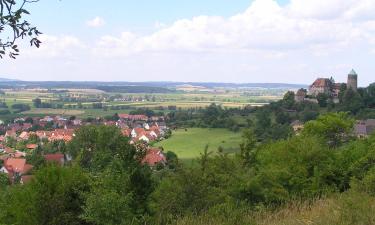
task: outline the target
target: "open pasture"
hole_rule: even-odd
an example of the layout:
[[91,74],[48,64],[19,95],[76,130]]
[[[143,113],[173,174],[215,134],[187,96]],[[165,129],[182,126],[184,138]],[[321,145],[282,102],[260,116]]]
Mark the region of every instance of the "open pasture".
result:
[[239,151],[239,146],[242,140],[241,132],[232,132],[226,129],[193,128],[188,128],[187,130],[183,129],[179,129],[172,132],[172,136],[168,139],[161,142],[155,144],[156,147],[163,147],[165,151],[172,151],[176,153],[180,159],[185,160],[190,160],[198,158],[204,150],[206,145],[208,145],[208,151],[215,153],[221,145],[224,150],[224,152],[231,153]]

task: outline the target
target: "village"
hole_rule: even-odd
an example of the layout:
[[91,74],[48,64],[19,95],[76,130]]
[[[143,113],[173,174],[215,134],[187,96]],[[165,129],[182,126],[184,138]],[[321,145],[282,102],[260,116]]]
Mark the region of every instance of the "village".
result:
[[145,115],[117,114],[114,120],[105,120],[100,118],[90,121],[86,121],[72,117],[68,118],[61,116],[46,116],[42,118],[34,117],[23,117],[14,119],[13,123],[0,125],[0,130],[5,134],[0,136],[0,173],[4,173],[8,175],[11,184],[19,183],[22,184],[29,182],[32,177],[32,170],[34,166],[28,162],[27,158],[40,148],[48,148],[46,152],[43,152],[43,156],[46,163],[51,163],[63,166],[72,160],[70,156],[61,150],[61,147],[70,142],[75,137],[75,133],[81,126],[96,125],[114,126],[120,128],[122,135],[128,138],[130,144],[142,143],[146,146],[147,150],[142,163],[147,164],[151,167],[166,163],[166,157],[161,149],[150,147],[150,143],[162,140],[171,133],[166,125],[164,117],[160,116],[149,117]]

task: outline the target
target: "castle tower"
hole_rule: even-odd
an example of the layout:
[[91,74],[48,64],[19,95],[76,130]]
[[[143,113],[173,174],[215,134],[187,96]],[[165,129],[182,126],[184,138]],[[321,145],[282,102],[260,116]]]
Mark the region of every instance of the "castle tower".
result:
[[355,72],[353,68],[350,73],[348,75],[347,88],[349,89],[350,87],[353,91],[357,91],[358,83],[358,76],[356,72]]

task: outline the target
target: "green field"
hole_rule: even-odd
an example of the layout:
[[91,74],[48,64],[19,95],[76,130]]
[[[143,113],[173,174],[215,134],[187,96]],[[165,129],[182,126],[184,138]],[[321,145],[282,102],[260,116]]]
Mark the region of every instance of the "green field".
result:
[[73,116],[80,115],[84,113],[84,111],[80,110],[59,109],[37,109],[35,108],[28,111],[22,112],[22,114],[29,115],[62,115]]
[[[67,89],[66,92],[56,92],[62,90],[36,89],[9,89],[3,90],[5,94],[0,96],[0,101],[6,103],[10,113],[1,115],[0,119],[6,119],[16,117],[20,115],[36,116],[55,115],[76,116],[80,118],[111,116],[116,113],[128,113],[139,108],[146,108],[156,112],[169,113],[170,111],[169,107],[178,109],[204,108],[214,103],[220,105],[225,108],[241,108],[247,106],[252,106],[256,107],[265,105],[282,97],[279,92],[275,92],[271,90],[255,91],[254,95],[244,90],[219,90],[219,92],[187,92],[165,93],[157,93],[153,94],[147,93],[107,93],[102,91],[90,89]],[[26,104],[30,106],[31,110],[16,114],[16,110],[11,107],[16,104]],[[36,98],[40,98],[43,103],[49,103],[52,108],[35,108],[32,101]],[[123,101],[116,101],[113,97],[119,95],[127,99]],[[101,103],[105,108],[94,108],[92,103]]]
[[191,128],[186,131],[184,129],[180,129],[173,132],[172,137],[154,145],[158,147],[163,147],[165,151],[172,151],[176,153],[180,159],[185,160],[191,160],[197,158],[203,152],[206,145],[210,146],[209,147],[209,151],[216,152],[219,146],[223,147],[225,152],[231,153],[239,151],[239,145],[242,139],[241,136],[241,132],[234,133],[226,129],[213,129],[195,128]]

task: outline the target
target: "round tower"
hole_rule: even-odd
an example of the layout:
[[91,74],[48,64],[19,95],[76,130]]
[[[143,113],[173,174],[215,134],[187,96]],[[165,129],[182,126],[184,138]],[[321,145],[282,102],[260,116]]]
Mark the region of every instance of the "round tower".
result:
[[350,73],[348,75],[347,88],[349,89],[350,87],[353,91],[357,91],[358,85],[358,76],[356,72],[355,72],[353,68]]

